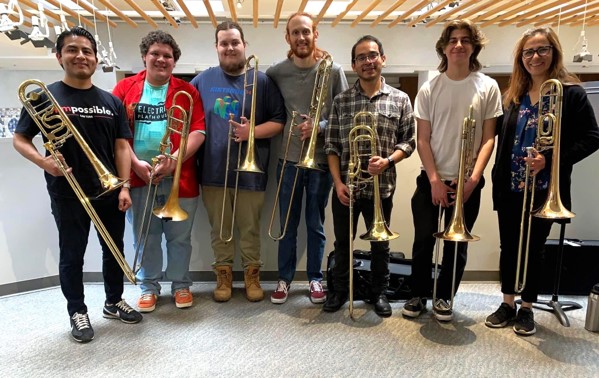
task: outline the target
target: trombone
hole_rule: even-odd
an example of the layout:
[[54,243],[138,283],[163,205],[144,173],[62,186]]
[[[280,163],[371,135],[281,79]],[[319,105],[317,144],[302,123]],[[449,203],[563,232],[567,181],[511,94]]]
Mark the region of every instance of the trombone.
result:
[[[309,118],[317,124],[313,126],[310,141],[304,155],[296,166],[300,168],[320,170],[317,165],[314,159],[316,148],[316,143],[319,129],[318,124],[321,112],[328,93],[328,88],[330,80],[330,73],[332,68],[333,60],[329,54],[325,54],[318,66],[315,82],[310,105]],[[304,145],[305,141],[303,141],[300,150],[302,153],[304,150]]]
[[[467,228],[464,217],[464,182],[472,173],[475,161],[473,154],[474,140],[476,125],[473,113],[474,110],[472,105],[469,106],[468,116],[464,118],[462,129],[459,167],[456,192],[456,198],[453,212],[448,225],[444,231],[432,234],[437,240],[435,250],[435,258],[433,293],[433,306],[435,305],[437,298],[438,269],[439,251],[440,240],[451,241],[455,242],[450,305],[450,309],[453,308],[455,289],[455,283],[458,247],[458,242],[472,242],[480,240],[478,236],[471,234]],[[440,230],[442,209],[439,204],[438,228]]]
[[[33,79],[29,79],[20,84],[18,91],[19,98],[25,109],[41,131],[46,140],[44,146],[54,160],[90,218],[98,232],[108,247],[127,278],[132,284],[136,284],[135,275],[125,260],[123,252],[119,250],[91,203],[72,172],[69,172],[66,163],[59,158],[59,150],[69,137],[73,137],[80,147],[97,173],[102,186],[107,190],[103,194],[122,186],[126,181],[119,179],[106,169],[77,130],[54,97],[43,82]],[[27,93],[26,89],[31,86],[38,87]]]
[[[235,186],[229,235],[225,237],[224,230],[224,216],[225,212],[228,187],[229,164],[231,148],[231,142],[234,138],[233,132],[233,128],[230,124],[229,128],[224,185],[220,229],[220,239],[225,243],[230,242],[233,238],[233,231],[238,193],[239,176],[240,172],[257,173],[264,173],[258,165],[256,157],[255,142],[255,117],[256,99],[258,79],[258,59],[254,54],[246,59],[244,77],[244,92],[242,104],[242,117],[245,110],[245,106],[249,90],[251,98],[251,103],[249,123],[249,131],[246,155],[242,164],[241,160],[242,142],[239,143],[237,165],[235,181]],[[253,79],[251,83],[248,81],[249,70],[253,70]],[[234,114],[229,113],[230,121],[233,121]]]
[[[310,104],[309,117],[313,123],[316,122],[313,126],[308,147],[304,153],[305,140],[301,142],[300,153],[300,161],[296,164],[296,168],[319,170],[320,169],[314,159],[318,134],[318,124],[322,110],[327,97],[331,71],[333,60],[329,54],[326,53],[318,65]],[[283,239],[286,233],[296,186],[299,175],[299,170],[297,169],[293,183],[293,188],[292,190],[284,224],[281,226],[282,230],[279,236],[274,235],[273,226],[276,212],[279,202],[279,197],[282,185],[287,158],[291,139],[293,134],[293,130],[297,125],[296,119],[298,115],[298,111],[293,111],[284,156],[283,162],[274,202],[269,228],[269,235],[275,242]]]
[[[164,206],[160,208],[154,208],[158,185],[152,183],[157,166],[159,161],[158,157],[152,158],[152,165],[150,173],[150,181],[137,238],[134,261],[134,272],[136,273],[140,270],[143,260],[143,248],[145,248],[151,222],[151,215],[147,212],[148,206],[153,209],[152,213],[159,218],[166,220],[179,221],[185,221],[188,217],[187,212],[182,209],[179,204],[179,196],[180,178],[183,161],[185,157],[193,108],[193,100],[190,94],[185,91],[179,91],[173,96],[172,104],[167,113],[167,126],[159,145],[159,155],[166,155],[166,157],[177,161],[172,187],[168,198]],[[179,152],[176,158],[166,150],[172,151],[172,144],[170,140],[172,134],[180,134]],[[189,109],[188,113],[182,106],[177,105],[177,96],[187,96],[189,103]],[[175,116],[176,110],[180,116]]]
[[[354,126],[349,133],[349,162],[347,178],[347,185],[349,193],[349,260],[349,315],[352,320],[355,320],[353,313],[353,236],[354,232],[353,227],[353,192],[362,188],[372,182],[373,186],[373,192],[374,208],[373,221],[366,233],[360,235],[360,239],[372,242],[383,242],[392,240],[400,236],[389,229],[383,215],[379,186],[379,178],[377,175],[368,177],[363,176],[369,172],[362,168],[362,158],[370,159],[368,158],[378,155],[377,148],[376,115],[370,112],[364,111],[360,111],[354,117]],[[364,153],[360,151],[360,143],[364,146],[370,145],[370,153]],[[358,121],[362,118],[369,118],[370,123],[358,124]]]
[[[526,284],[529,252],[529,246],[532,221],[532,217],[555,220],[575,218],[575,214],[566,209],[561,200],[559,188],[560,145],[561,135],[561,120],[563,97],[563,86],[559,80],[549,79],[542,84],[540,88],[539,111],[535,148],[539,151],[553,149],[548,195],[544,203],[540,208],[533,210],[536,181],[533,177],[530,184],[530,166],[526,164],[525,179],[525,188],[521,219],[518,249],[516,274],[514,290],[517,294],[521,293]],[[528,217],[525,221],[527,211],[526,207],[527,195],[530,189],[530,205],[528,211]],[[522,279],[520,271],[522,255],[524,253],[524,263]],[[532,158],[532,147],[527,147],[528,156]],[[544,110],[543,99],[548,103],[548,110]],[[524,231],[526,227],[526,236],[524,242]]]

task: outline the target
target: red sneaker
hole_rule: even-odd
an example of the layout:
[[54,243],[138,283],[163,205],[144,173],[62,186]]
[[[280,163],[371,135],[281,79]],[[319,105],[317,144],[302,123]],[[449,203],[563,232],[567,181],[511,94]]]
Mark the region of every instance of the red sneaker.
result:
[[176,291],[174,295],[175,303],[177,308],[184,308],[191,307],[193,303],[193,297],[189,289],[185,288],[186,289],[180,289]]
[[326,300],[326,294],[324,290],[320,281],[318,281],[314,280],[310,282],[310,298],[311,302],[317,304],[324,303]]
[[137,306],[140,312],[146,313],[154,311],[157,301],[157,295],[152,293],[143,293],[137,302]]
[[275,304],[282,304],[286,302],[288,295],[288,291],[290,286],[283,280],[279,280],[277,286],[276,290],[271,294],[271,302]]

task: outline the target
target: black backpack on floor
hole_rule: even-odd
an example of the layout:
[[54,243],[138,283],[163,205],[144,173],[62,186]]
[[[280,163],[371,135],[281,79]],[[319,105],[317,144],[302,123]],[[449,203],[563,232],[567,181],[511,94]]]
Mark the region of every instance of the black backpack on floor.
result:
[[[409,300],[412,296],[410,286],[411,265],[412,261],[406,258],[403,252],[391,252],[389,266],[390,276],[389,285],[385,294],[389,300]],[[354,300],[368,300],[371,298],[371,273],[370,269],[371,251],[355,250],[353,255],[354,257],[353,265],[354,279]],[[329,291],[334,291],[333,269],[335,262],[334,250],[328,254],[326,277],[327,287]],[[434,264],[431,276],[431,281],[434,273]]]

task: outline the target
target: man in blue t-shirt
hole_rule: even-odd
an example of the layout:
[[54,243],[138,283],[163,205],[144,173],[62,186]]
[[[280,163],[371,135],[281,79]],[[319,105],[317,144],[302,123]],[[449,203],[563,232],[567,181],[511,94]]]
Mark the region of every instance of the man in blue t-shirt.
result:
[[[280,133],[286,120],[284,104],[279,91],[275,84],[261,71],[254,75],[256,67],[248,69],[246,78],[246,43],[241,26],[235,22],[225,21],[218,25],[215,32],[216,48],[220,66],[210,68],[197,76],[191,82],[198,90],[203,100],[206,123],[206,141],[203,148],[201,184],[203,191],[202,198],[207,211],[212,229],[211,236],[215,260],[213,264],[217,277],[217,286],[214,292],[214,299],[220,302],[229,301],[232,289],[232,268],[235,250],[233,235],[234,229],[239,233],[239,245],[244,272],[246,295],[249,301],[259,301],[263,299],[263,292],[259,282],[259,271],[262,264],[260,257],[260,217],[265,195],[270,147],[270,138]],[[263,173],[242,172],[237,176],[238,151],[243,162],[246,156],[251,123],[255,125],[254,131],[256,164]],[[229,131],[232,126],[234,140],[228,150]],[[227,188],[225,189],[225,174],[228,166]],[[234,202],[236,181],[238,188],[237,198]],[[252,115],[251,106],[255,102],[255,108]],[[251,86],[244,85],[244,77]],[[227,162],[227,150],[230,155]],[[232,220],[234,207],[234,222]]]

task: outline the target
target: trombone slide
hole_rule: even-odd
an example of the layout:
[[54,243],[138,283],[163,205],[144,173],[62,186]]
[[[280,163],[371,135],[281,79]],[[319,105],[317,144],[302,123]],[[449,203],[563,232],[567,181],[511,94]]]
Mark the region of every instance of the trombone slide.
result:
[[[254,54],[246,59],[244,77],[244,92],[241,110],[243,115],[247,98],[248,88],[249,88],[251,99],[249,123],[249,135],[248,137],[246,155],[243,162],[241,163],[242,143],[239,143],[237,164],[233,199],[231,220],[229,226],[229,232],[227,236],[224,225],[225,211],[227,205],[229,166],[231,151],[231,142],[233,138],[233,130],[229,124],[229,130],[227,147],[225,175],[223,189],[223,195],[219,236],[221,240],[226,243],[230,242],[233,238],[233,230],[235,222],[235,218],[240,172],[255,173],[264,173],[258,164],[256,156],[257,154],[255,146],[255,112],[257,91],[256,86],[258,82],[258,59]],[[253,81],[250,83],[248,79],[250,69],[253,70]],[[234,119],[234,114],[229,113],[230,121]]]
[[[18,96],[25,109],[47,140],[43,145],[54,160],[93,223],[99,235],[104,241],[127,278],[132,284],[136,284],[135,275],[125,260],[123,252],[117,246],[90,202],[89,198],[83,190],[74,175],[66,164],[59,156],[58,151],[69,137],[73,137],[88,159],[98,175],[102,185],[107,191],[114,190],[127,182],[119,179],[106,169],[76,129],[62,109],[60,105],[43,82],[33,79],[22,82],[18,89]],[[37,91],[25,92],[29,86],[39,87]],[[47,97],[42,103],[34,104],[43,96]]]
[[[380,193],[378,176],[366,178],[362,175],[366,173],[362,167],[361,159],[364,155],[360,153],[359,144],[362,142],[370,146],[370,152],[369,157],[378,155],[377,148],[376,117],[372,112],[360,111],[354,117],[354,127],[350,130],[349,137],[349,158],[347,178],[347,185],[349,192],[349,221],[350,225],[349,242],[349,316],[354,321],[353,308],[353,213],[354,190],[359,190],[360,186],[368,184],[372,181],[373,187],[373,198],[374,206],[373,221],[366,233],[359,236],[363,240],[367,240],[371,242],[383,242],[392,240],[400,236],[389,229],[383,215]],[[357,124],[361,117],[369,118],[370,123],[362,124]]]
[[[468,114],[464,119],[462,126],[461,142],[459,164],[456,193],[456,198],[453,211],[448,225],[444,231],[432,234],[437,239],[434,253],[435,267],[433,289],[433,306],[435,305],[438,279],[437,268],[439,257],[439,249],[440,240],[451,241],[455,242],[451,293],[450,308],[453,308],[455,288],[455,283],[458,247],[458,242],[472,242],[480,240],[478,236],[471,234],[466,225],[464,214],[464,184],[468,174],[469,177],[474,163],[474,135],[476,128],[476,124],[473,113],[474,109],[472,105],[469,106]],[[440,230],[442,209],[439,204],[438,228]]]

